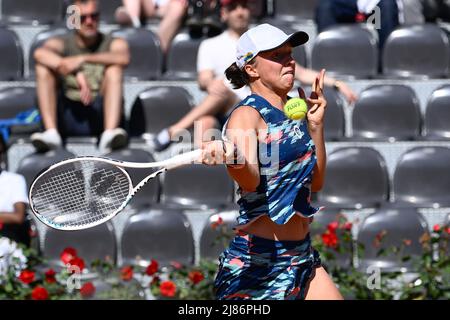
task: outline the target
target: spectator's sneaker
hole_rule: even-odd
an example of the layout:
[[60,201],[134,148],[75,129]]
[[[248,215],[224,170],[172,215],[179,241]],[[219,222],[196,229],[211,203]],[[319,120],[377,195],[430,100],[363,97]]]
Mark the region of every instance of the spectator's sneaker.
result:
[[56,129],[49,129],[45,131],[33,133],[30,137],[33,145],[36,149],[37,151],[42,152],[47,151],[51,149],[56,149],[61,147],[62,145],[62,140],[60,135]]
[[112,150],[122,148],[126,146],[127,144],[128,136],[125,130],[121,128],[117,128],[113,129],[109,129],[104,131],[101,136],[99,143],[99,149],[103,151]]
[[172,142],[170,136],[170,135],[168,128],[164,129],[155,136],[153,140],[153,146],[155,151],[159,152],[163,151],[169,147]]

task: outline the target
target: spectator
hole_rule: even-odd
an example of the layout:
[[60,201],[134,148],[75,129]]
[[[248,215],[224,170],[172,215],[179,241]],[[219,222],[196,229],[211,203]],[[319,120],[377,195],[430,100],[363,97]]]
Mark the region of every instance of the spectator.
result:
[[[203,101],[176,123],[158,133],[153,141],[155,151],[161,151],[167,148],[173,139],[183,131],[192,127],[196,121],[201,129],[200,135],[196,134],[194,143],[198,146],[202,144],[205,131],[223,125],[227,114],[237,102],[241,100],[250,93],[249,88],[245,87],[238,90],[232,90],[231,86],[224,76],[224,71],[235,59],[236,46],[239,38],[249,28],[250,18],[250,11],[248,5],[248,0],[221,0],[221,19],[227,24],[227,29],[220,35],[203,41],[199,48],[197,60],[198,82],[201,89],[206,90],[207,95]],[[351,102],[356,101],[356,96],[345,83],[326,76],[325,85],[334,86]],[[312,84],[319,73],[296,64],[296,79],[303,83]]]
[[131,25],[135,27],[141,27],[142,23],[141,21],[150,18],[157,17],[162,19],[159,26],[158,34],[163,52],[167,53],[171,43],[182,23],[187,11],[188,5],[188,0],[123,0],[123,5],[116,10],[116,21],[122,25]]
[[61,135],[101,135],[98,147],[102,150],[121,147],[126,144],[127,137],[126,133],[119,125],[122,118],[122,83],[123,69],[129,62],[129,51],[127,42],[122,39],[115,39],[98,31],[99,17],[98,4],[96,0],[74,0],[73,4],[79,7],[81,15],[80,19],[81,23],[79,28],[66,36],[52,38],[46,41],[43,46],[35,50],[37,93],[39,106],[45,130],[43,133],[36,133],[31,136],[32,143],[39,150],[61,147],[62,143]]
[[380,10],[380,29],[378,29],[379,39],[379,47],[382,48],[388,36],[399,24],[399,9],[396,0],[319,0],[316,12],[316,20],[317,28],[319,33],[331,26],[340,23],[347,23],[364,22],[372,13],[377,5]]
[[[6,237],[19,243],[22,243],[28,246],[30,245],[29,225],[25,218],[25,213],[28,202],[27,189],[24,177],[18,174],[9,172],[3,169],[3,160],[0,166],[0,237]],[[5,145],[0,140],[0,158],[2,158],[6,151]]]

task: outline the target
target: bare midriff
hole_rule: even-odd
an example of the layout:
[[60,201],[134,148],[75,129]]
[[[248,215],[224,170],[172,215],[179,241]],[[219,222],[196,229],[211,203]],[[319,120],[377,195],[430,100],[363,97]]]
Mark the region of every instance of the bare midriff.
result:
[[263,215],[257,218],[249,224],[238,228],[243,232],[255,235],[259,237],[280,241],[281,240],[293,241],[302,240],[305,238],[309,231],[310,218],[305,218],[300,216],[296,214],[285,224],[281,225],[277,224],[270,219],[267,215]]

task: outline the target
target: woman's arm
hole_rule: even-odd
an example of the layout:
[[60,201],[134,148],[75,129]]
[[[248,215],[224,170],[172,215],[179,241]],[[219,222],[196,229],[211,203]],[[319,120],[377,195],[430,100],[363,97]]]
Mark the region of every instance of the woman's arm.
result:
[[9,224],[19,224],[23,223],[25,216],[26,204],[22,202],[16,202],[18,203],[14,203],[14,211],[12,212],[0,212],[0,223]]
[[[258,112],[252,108],[247,106],[242,106],[232,113],[228,121],[226,132],[226,142],[214,141],[204,144],[203,163],[212,165],[220,163],[226,163],[229,174],[239,185],[245,191],[255,191],[260,182],[259,169],[257,150],[258,141],[257,128],[260,117]],[[235,153],[242,156],[236,156],[240,161],[234,165],[232,161]]]

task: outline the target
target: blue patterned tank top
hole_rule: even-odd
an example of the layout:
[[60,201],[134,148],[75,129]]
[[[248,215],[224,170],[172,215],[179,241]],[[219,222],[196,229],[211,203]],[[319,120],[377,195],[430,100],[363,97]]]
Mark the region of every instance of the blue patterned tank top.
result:
[[[252,94],[241,101],[233,111],[242,106],[249,106],[257,110],[267,125],[267,134],[263,142],[258,142],[258,157],[260,176],[260,183],[255,192],[244,192],[239,189],[240,197],[237,203],[240,205],[238,221],[239,226],[247,224],[262,215],[267,214],[276,224],[286,224],[296,213],[304,217],[311,217],[320,209],[310,206],[310,189],[313,170],[317,160],[315,152],[315,145],[308,131],[306,120],[294,120],[287,118],[281,110],[271,105],[267,100],[256,94]],[[222,130],[224,139],[227,124],[226,122]]]

